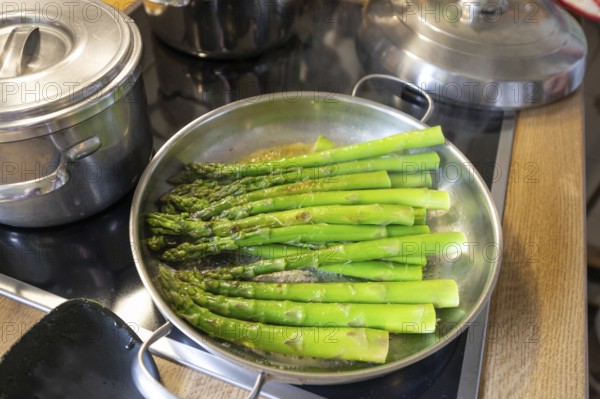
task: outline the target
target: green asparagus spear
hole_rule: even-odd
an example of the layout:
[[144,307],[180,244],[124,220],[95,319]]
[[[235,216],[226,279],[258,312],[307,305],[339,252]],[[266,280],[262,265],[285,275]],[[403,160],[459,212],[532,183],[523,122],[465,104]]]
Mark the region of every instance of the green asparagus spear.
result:
[[433,182],[430,172],[419,172],[417,173],[389,173],[392,188],[432,188]]
[[162,259],[172,261],[185,261],[200,258],[205,256],[218,254],[224,251],[233,251],[239,248],[250,245],[258,245],[274,243],[299,242],[307,241],[316,242],[341,241],[358,241],[373,240],[388,237],[388,232],[385,226],[359,225],[355,226],[324,224],[315,224],[313,225],[295,225],[279,228],[259,228],[255,230],[244,230],[225,237],[211,237],[192,242],[184,242],[174,248],[167,249],[161,256]]
[[355,277],[373,281],[418,281],[423,279],[423,270],[421,266],[385,261],[365,261],[363,262],[356,262],[336,264],[326,265],[321,266],[320,269],[327,272],[351,277]]
[[244,321],[217,315],[204,308],[197,305],[188,297],[171,290],[165,290],[164,294],[176,313],[193,326],[203,331],[208,335],[254,349],[298,356],[380,363],[385,363],[389,347],[389,332],[382,330],[363,328],[326,326],[312,327],[282,326]]
[[364,224],[375,225],[399,224],[409,226],[414,223],[414,208],[398,205],[386,205],[373,204],[369,205],[336,205],[304,208],[257,215],[234,221],[226,219],[218,219],[214,221],[204,221],[192,218],[187,214],[172,215],[160,213],[151,213],[146,216],[147,223],[154,228],[156,234],[183,235],[193,238],[207,237],[212,235],[219,236],[227,236],[243,230],[259,227],[281,227],[302,224],[324,223],[360,225]]
[[334,191],[312,192],[265,198],[229,208],[220,213],[219,218],[228,219],[238,219],[258,214],[297,208],[328,205],[385,204],[391,204],[404,205],[419,208],[446,210],[450,209],[450,200],[448,192],[423,188],[397,188],[395,189],[363,189],[343,191]]
[[426,209],[417,207],[413,208],[415,217],[414,221],[414,225],[425,225],[426,223]]
[[326,150],[328,150],[334,147],[334,143],[325,136],[321,135],[319,135],[313,144],[313,145],[310,152],[318,152]]
[[439,254],[451,247],[453,248],[462,246],[466,241],[465,235],[461,232],[445,232],[401,237],[387,238],[339,245],[320,250],[311,251],[310,253],[289,257],[273,259],[263,259],[249,264],[211,270],[206,271],[207,276],[219,279],[251,279],[258,275],[307,267],[319,267],[323,265],[350,262],[376,260],[404,255],[416,255],[421,256]]
[[[266,227],[253,230],[243,230],[226,237],[210,237],[193,242],[184,242],[174,248],[167,249],[160,257],[165,260],[176,261],[182,261],[195,259],[209,255],[214,255],[226,251],[232,251],[245,246],[250,246],[277,243],[306,242],[351,242],[376,240],[391,237],[407,236],[405,226],[340,225],[328,224],[314,224],[312,225],[294,225],[278,228],[270,228]],[[421,251],[414,250],[418,255]]]
[[362,159],[384,156],[394,152],[400,152],[404,150],[433,146],[445,143],[445,139],[440,127],[430,127],[430,128],[411,131],[390,136],[380,139],[363,142],[333,149],[275,160],[267,162],[227,164],[209,163],[195,164],[197,174],[213,178],[232,175],[236,177],[255,176],[283,172],[293,168],[344,162]]
[[[240,252],[248,254],[271,259],[309,253],[313,250],[309,248],[283,244],[264,244],[262,245],[254,246],[248,245],[240,248]],[[394,237],[398,237],[410,235],[415,235],[428,234],[431,232],[429,226],[425,225],[418,225],[414,226],[387,226],[391,228],[391,232]],[[322,248],[328,248],[333,245],[326,245]]]
[[459,305],[459,296],[458,287],[455,281],[451,279],[393,282],[351,282],[303,283],[274,283],[247,281],[231,281],[206,278],[196,270],[183,270],[177,272],[177,278],[181,279],[195,285],[204,290],[219,295],[267,300],[285,300],[301,302],[338,303],[378,303],[419,304],[430,303],[437,308],[455,307]]
[[328,325],[334,327],[365,327],[385,330],[392,333],[430,333],[435,331],[436,321],[436,314],[432,304],[406,304],[314,303],[235,298],[209,293],[193,285],[176,279],[173,275],[165,276],[161,273],[163,287],[188,296],[198,305],[220,315],[237,319],[277,325],[283,325],[315,327]]
[[[244,246],[237,249],[240,253],[257,256],[263,258],[272,259],[288,257],[292,257],[300,255],[311,254],[315,249],[295,245],[283,244],[266,244],[257,246]],[[411,254],[385,258],[383,261],[418,266],[425,266],[427,263],[427,256],[420,254],[416,255],[411,253]],[[424,229],[415,230],[405,235],[416,235],[429,233],[429,228],[424,224],[419,226],[411,226],[411,228],[424,227]],[[334,245],[327,245],[322,248],[315,248],[318,249],[331,248],[339,243]],[[396,238],[402,236],[402,234],[395,234]]]
[[174,195],[181,196],[195,196],[197,197],[207,195],[217,191],[221,189],[221,188],[226,182],[214,180],[196,179],[195,181],[188,183],[184,184],[180,184],[174,187],[165,195],[161,198],[161,202],[167,202],[170,196]]

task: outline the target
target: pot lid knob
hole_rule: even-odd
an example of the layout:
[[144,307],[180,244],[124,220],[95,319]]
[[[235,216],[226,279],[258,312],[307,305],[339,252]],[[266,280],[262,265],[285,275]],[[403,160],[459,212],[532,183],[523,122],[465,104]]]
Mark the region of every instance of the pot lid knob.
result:
[[476,16],[481,14],[488,15],[500,15],[505,12],[509,9],[509,0],[479,0],[477,1],[459,0],[458,3],[461,9],[465,10],[465,13],[469,16],[468,21],[471,22],[477,21]]
[[0,56],[0,78],[5,78],[14,77],[22,75],[32,57],[39,51],[40,33],[39,27],[35,26],[21,26],[13,28],[10,33]]

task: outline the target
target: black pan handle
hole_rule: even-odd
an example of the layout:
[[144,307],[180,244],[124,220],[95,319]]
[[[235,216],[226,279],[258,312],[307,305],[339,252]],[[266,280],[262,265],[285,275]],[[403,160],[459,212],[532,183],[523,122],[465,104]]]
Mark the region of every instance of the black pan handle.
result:
[[[173,327],[172,322],[167,322],[160,327],[144,342],[140,348],[132,367],[132,374],[135,385],[141,394],[148,399],[180,399],[160,383],[146,367],[144,359],[150,347],[153,343],[166,336],[170,333]],[[258,399],[263,385],[266,381],[266,374],[260,371],[252,390],[246,399]]]
[[417,93],[425,99],[427,103],[427,107],[425,112],[420,119],[421,122],[426,123],[430,118],[433,112],[434,108],[434,103],[432,97],[426,92],[414,84],[403,80],[395,76],[384,74],[370,74],[361,78],[354,86],[352,92],[352,96],[356,97],[359,89],[362,84],[367,81],[375,79],[390,80],[398,83],[412,91]]

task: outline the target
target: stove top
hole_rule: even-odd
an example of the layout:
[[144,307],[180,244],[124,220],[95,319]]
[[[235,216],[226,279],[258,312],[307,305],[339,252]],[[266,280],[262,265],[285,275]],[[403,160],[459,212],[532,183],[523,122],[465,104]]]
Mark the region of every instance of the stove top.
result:
[[[226,103],[256,95],[266,95],[273,92],[307,90],[350,94],[355,82],[372,71],[365,71],[355,48],[354,29],[360,23],[360,6],[343,2],[330,9],[326,15],[316,13],[299,22],[299,34],[281,47],[253,59],[225,62],[198,59],[172,49],[158,41],[151,33],[142,7],[135,8],[130,14],[141,30],[144,44],[143,74],[156,150],[183,126],[199,116]],[[15,281],[22,282],[63,298],[85,297],[97,300],[112,310],[131,325],[143,329],[154,330],[165,321],[153,305],[138,276],[132,258],[128,232],[128,219],[133,192],[100,213],[83,221],[59,227],[40,229],[28,229],[0,226],[0,273],[7,277],[5,287]],[[469,329],[437,353],[415,364],[384,377],[359,383],[333,386],[303,386],[298,392],[312,393],[331,398],[354,397],[383,399],[392,397],[417,398],[476,397],[487,314],[486,309]],[[466,155],[487,182],[500,213],[503,207],[514,125],[514,114],[496,111],[469,109],[454,104],[436,103],[435,111],[429,125],[441,124],[446,136]],[[424,111],[420,105],[408,105],[392,86],[378,87],[373,82],[358,94],[418,115]],[[181,344],[200,348],[176,331],[169,336]],[[13,292],[13,297],[27,302],[26,295]],[[274,393],[270,397],[282,396]]]

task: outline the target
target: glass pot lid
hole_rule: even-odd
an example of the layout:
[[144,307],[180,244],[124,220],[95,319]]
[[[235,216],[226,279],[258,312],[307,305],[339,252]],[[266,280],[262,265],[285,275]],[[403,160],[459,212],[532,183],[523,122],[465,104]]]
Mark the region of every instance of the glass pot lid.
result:
[[503,109],[516,109],[539,105],[556,100],[572,92],[581,84],[584,75],[587,44],[581,27],[568,13],[552,2],[543,0],[520,1],[514,0],[487,1],[425,0],[372,0],[366,3],[364,16],[357,40],[358,51],[368,72],[389,73],[415,84],[442,100]]
[[[2,102],[0,109],[0,134],[3,142],[20,131],[19,139],[40,135],[65,126],[58,126],[67,116],[71,125],[77,122],[74,112],[85,118],[84,110],[93,104],[98,108],[105,108],[119,96],[124,82],[128,80],[141,56],[141,38],[132,20],[119,11],[99,1],[87,0],[74,2],[67,0],[44,2],[37,0],[22,0],[18,2],[4,4],[0,9],[0,94]],[[106,96],[113,96],[112,100],[107,100]],[[41,124],[45,126],[41,129],[36,129]]]

